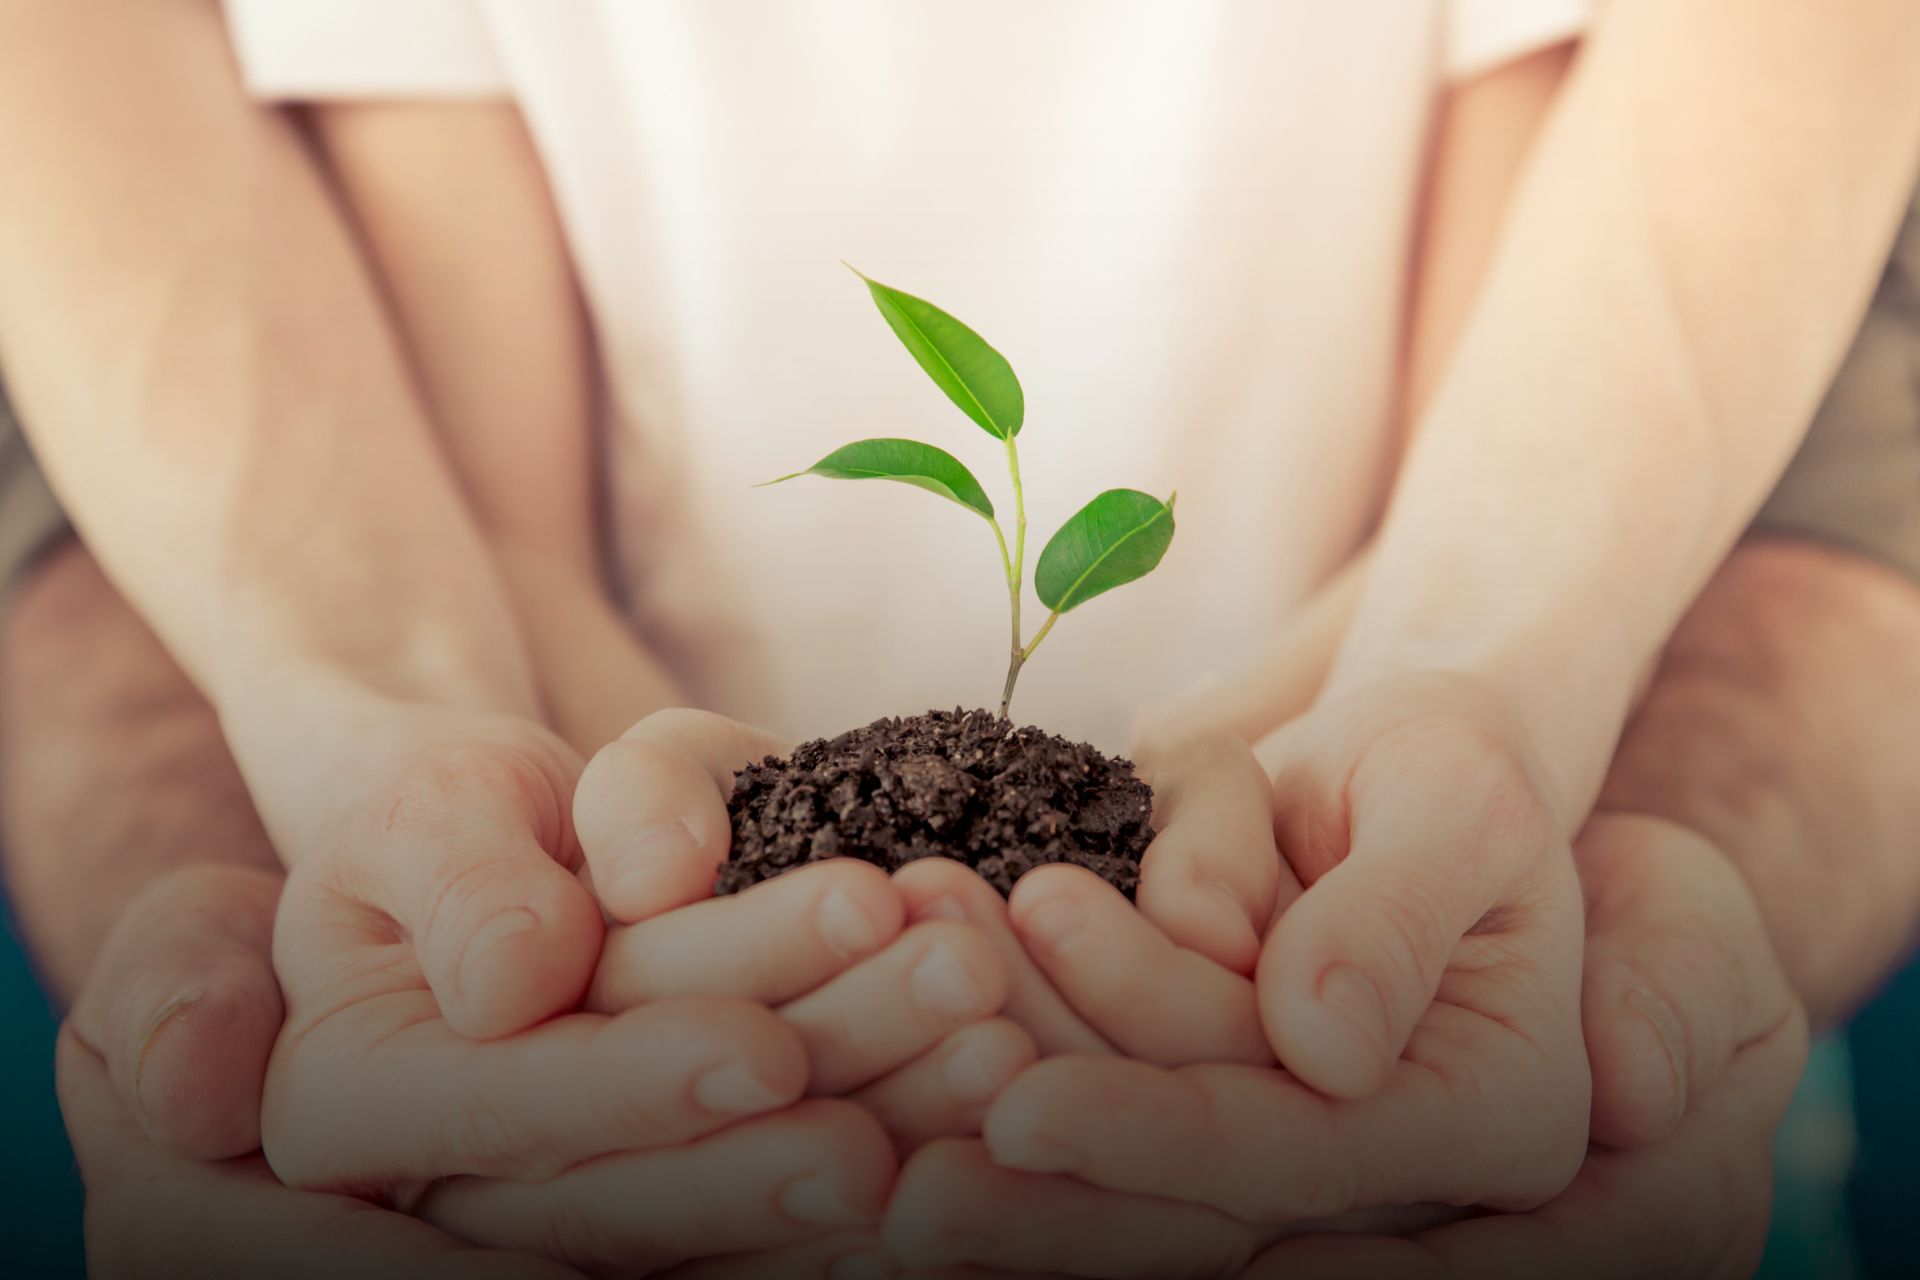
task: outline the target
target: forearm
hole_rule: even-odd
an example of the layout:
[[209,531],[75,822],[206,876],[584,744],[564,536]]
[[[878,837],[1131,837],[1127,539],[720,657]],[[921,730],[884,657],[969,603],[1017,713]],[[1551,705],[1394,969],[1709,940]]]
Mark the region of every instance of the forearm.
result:
[[516,611],[549,721],[577,749],[589,754],[653,711],[685,701],[671,674],[634,633],[613,602],[600,536],[602,504],[594,443],[601,400],[591,327],[538,150],[512,103],[480,102],[327,103],[309,110],[316,141],[382,283],[440,441],[483,530]]
[[170,870],[199,862],[272,868],[276,859],[224,742],[212,710],[83,549],[71,542],[49,555],[18,587],[0,624],[0,845],[7,893],[38,967],[56,1000],[65,1005],[77,993],[95,954],[123,907],[152,879]]
[[1333,692],[1396,670],[1468,671],[1503,694],[1539,750],[1569,822],[1589,807],[1643,669],[1782,469],[1856,326],[1910,185],[1920,144],[1920,85],[1903,68],[1920,30],[1920,11],[1897,0],[1860,0],[1840,6],[1627,0],[1609,7],[1533,154],[1488,277],[1420,430],[1381,537],[1376,564],[1329,684]]
[[1920,719],[1920,589],[1908,579],[1856,556],[1807,543],[1761,542],[1741,546],[1683,619],[1622,739],[1600,799],[1602,809],[1649,814],[1682,824],[1708,839],[1739,868],[1756,897],[1784,967],[1817,1025],[1837,1021],[1858,1004],[1911,947],[1920,921],[1920,861],[1912,834],[1920,828],[1920,762],[1912,753]]
[[352,242],[290,125],[246,101],[214,7],[192,0],[132,4],[101,0],[49,5],[17,0],[0,9],[0,166],[9,176],[0,205],[0,351],[41,459],[91,548],[219,711],[264,808],[292,799],[332,755],[351,755],[357,730],[348,719],[393,699],[525,712],[534,702],[510,613],[485,550],[446,473]]

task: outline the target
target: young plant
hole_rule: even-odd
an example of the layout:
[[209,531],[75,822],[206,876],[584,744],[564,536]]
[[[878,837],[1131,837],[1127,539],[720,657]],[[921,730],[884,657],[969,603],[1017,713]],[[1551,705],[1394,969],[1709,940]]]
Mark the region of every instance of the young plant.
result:
[[964,414],[1003,445],[1012,490],[1014,534],[1011,550],[988,494],[967,467],[946,451],[918,441],[894,438],[865,439],[835,450],[809,468],[765,483],[774,484],[809,474],[836,479],[885,479],[912,485],[949,500],[984,519],[996,537],[1009,592],[1011,621],[1010,660],[1000,703],[1000,716],[1007,717],[1018,675],[1061,616],[1097,596],[1144,576],[1159,564],[1174,534],[1174,495],[1163,501],[1134,489],[1103,491],[1066,521],[1043,548],[1034,568],[1036,596],[1051,613],[1029,640],[1022,641],[1021,612],[1027,525],[1017,443],[1024,419],[1024,393],[1008,361],[968,326],[930,303],[867,278],[856,270],[888,325],[927,375]]

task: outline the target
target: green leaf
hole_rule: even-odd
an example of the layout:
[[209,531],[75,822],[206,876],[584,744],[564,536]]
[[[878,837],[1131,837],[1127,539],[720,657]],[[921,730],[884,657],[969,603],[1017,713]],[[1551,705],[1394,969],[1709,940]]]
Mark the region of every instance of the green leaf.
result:
[[808,469],[764,483],[774,484],[809,474],[837,479],[887,479],[909,484],[948,499],[990,520],[995,510],[981,485],[961,461],[937,447],[908,439],[882,438],[854,442],[830,453]]
[[937,306],[861,276],[882,315],[915,360],[956,406],[986,431],[1002,440],[1018,435],[1024,420],[1024,395],[1009,362],[969,327]]
[[1127,488],[1103,492],[1066,521],[1048,542],[1035,566],[1034,587],[1043,605],[1062,614],[1101,594],[1142,577],[1158,566],[1174,535],[1173,497],[1163,503],[1151,495]]

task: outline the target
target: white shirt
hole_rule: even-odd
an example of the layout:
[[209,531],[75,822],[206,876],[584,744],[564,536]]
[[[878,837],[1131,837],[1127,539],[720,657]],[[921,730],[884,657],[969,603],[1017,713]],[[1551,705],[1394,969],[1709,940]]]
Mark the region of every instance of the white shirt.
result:
[[[751,489],[863,436],[911,436],[942,446],[972,466],[1004,513],[1011,505],[998,444],[954,409],[911,362],[841,261],[954,312],[1008,356],[1027,393],[1021,452],[1030,523],[1028,569],[1054,528],[1102,488],[1180,491],[1177,536],[1160,570],[1063,618],[1021,679],[1017,716],[1119,750],[1137,708],[1232,673],[1258,656],[1304,596],[1353,550],[1383,498],[1407,256],[1425,131],[1440,86],[1578,32],[1589,0],[808,0],[227,0],[247,83],[263,98],[510,95],[522,109],[546,162],[602,345],[613,417],[608,437],[617,549],[635,621],[684,663],[714,709],[796,736],[829,734],[877,716],[996,701],[1006,662],[1006,592],[991,532],[968,514],[905,486],[809,480]],[[1027,590],[1028,633],[1046,614]]]

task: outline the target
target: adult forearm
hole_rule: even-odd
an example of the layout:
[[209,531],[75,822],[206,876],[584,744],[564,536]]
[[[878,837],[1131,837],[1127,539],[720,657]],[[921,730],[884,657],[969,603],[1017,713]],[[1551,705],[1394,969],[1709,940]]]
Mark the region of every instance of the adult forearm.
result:
[[1531,159],[1485,285],[1421,428],[1379,543],[1377,564],[1332,676],[1335,691],[1384,672],[1438,668],[1480,675],[1506,696],[1540,750],[1570,822],[1587,810],[1644,666],[1740,532],[1803,431],[1863,309],[1920,157],[1920,83],[1902,69],[1920,34],[1920,11],[1900,0],[1853,0],[1834,7],[1740,0],[1623,0],[1607,9]]
[[134,4],[103,0],[47,5],[27,1],[0,5],[0,257],[0,353],[39,454],[89,545],[219,711],[264,808],[271,813],[330,759],[352,753],[356,721],[391,699],[527,712],[535,704],[512,618],[482,542],[445,471],[361,260],[290,123],[248,102],[228,53],[217,7],[194,0]]
[[1675,821],[1710,840],[1742,872],[1759,904],[1784,967],[1816,1024],[1835,1022],[1856,1006],[1912,945],[1920,919],[1920,761],[1911,750],[1920,727],[1920,587],[1895,572],[1848,553],[1800,542],[1766,541],[1741,546],[1683,619],[1621,741],[1599,803],[1604,810],[1649,814]]
[[36,963],[53,996],[64,1005],[76,994],[103,939],[126,904],[154,877],[186,865],[206,863],[272,868],[276,860],[207,703],[77,542],[50,554],[18,587],[0,624],[0,837],[6,890]]

